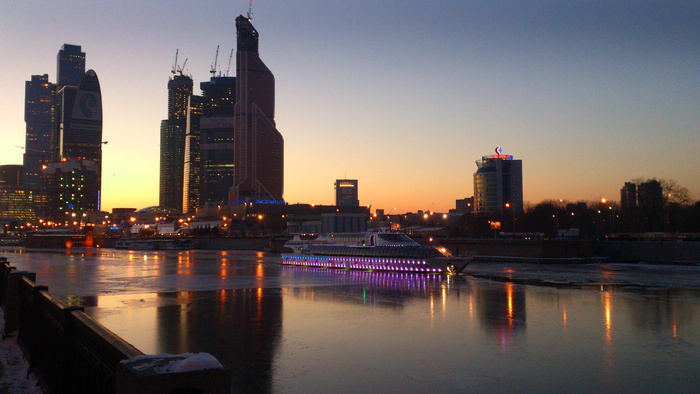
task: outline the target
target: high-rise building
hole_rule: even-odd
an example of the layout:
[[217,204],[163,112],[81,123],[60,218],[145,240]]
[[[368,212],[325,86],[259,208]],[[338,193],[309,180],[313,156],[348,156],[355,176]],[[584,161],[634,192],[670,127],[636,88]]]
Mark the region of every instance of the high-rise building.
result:
[[336,202],[336,206],[351,206],[355,207],[359,206],[358,182],[357,180],[343,179],[339,179],[335,181]]
[[183,206],[183,185],[185,154],[185,139],[187,127],[187,117],[190,99],[193,92],[193,79],[189,76],[180,74],[175,76],[168,81],[168,119],[161,121],[160,144],[160,170],[159,205],[170,208],[181,210]]
[[626,182],[621,190],[621,210],[626,211],[637,207],[637,185],[630,182]]
[[476,214],[511,214],[523,212],[523,204],[522,161],[513,159],[513,155],[503,155],[498,147],[495,155],[483,156],[481,161],[476,162],[478,168],[474,175],[474,210]]
[[260,58],[258,51],[258,33],[249,20],[241,15],[236,18],[237,40],[236,65],[236,95],[234,115],[235,122],[234,149],[234,182],[229,194],[229,202],[250,199],[260,199],[283,200],[283,137],[276,128],[274,117],[275,93],[275,80],[273,75]]
[[51,159],[52,147],[54,143],[53,122],[53,105],[55,86],[48,81],[48,74],[42,75],[33,75],[30,80],[25,83],[25,118],[26,127],[25,150],[23,158],[23,186],[37,190],[41,189],[42,166]]
[[81,51],[81,46],[66,44],[64,44],[57,54],[57,84],[59,87],[64,86],[78,86],[85,73],[85,53]]
[[637,203],[639,210],[642,227],[642,231],[662,231],[664,228],[664,219],[663,215],[664,201],[662,184],[656,180],[649,180],[638,185],[637,194]]
[[226,204],[229,192],[234,180],[234,110],[236,90],[236,78],[223,76],[213,76],[210,81],[201,83],[202,97],[202,115],[200,119],[200,136],[199,141],[200,161],[199,206],[209,203]]
[[[75,85],[58,85],[54,103],[54,109],[56,114],[55,131],[56,139],[54,145],[53,162],[46,166],[46,191],[49,198],[45,215],[60,220],[67,210],[80,215],[88,210],[99,210],[101,194],[102,128],[102,104],[99,80],[94,70],[87,70]],[[59,64],[59,71],[64,73],[63,82],[75,83],[75,79],[66,77],[73,74],[74,68],[69,60],[64,64]],[[84,52],[77,56],[75,63],[79,65],[84,63]],[[80,62],[80,55],[83,59],[83,63]],[[59,51],[59,63],[61,58]],[[66,182],[70,178],[70,183]]]
[[200,169],[200,139],[201,135],[200,126],[200,120],[203,114],[203,98],[200,96],[192,95],[189,100],[185,141],[183,191],[183,201],[182,212],[195,212],[200,205],[200,180],[201,176]]

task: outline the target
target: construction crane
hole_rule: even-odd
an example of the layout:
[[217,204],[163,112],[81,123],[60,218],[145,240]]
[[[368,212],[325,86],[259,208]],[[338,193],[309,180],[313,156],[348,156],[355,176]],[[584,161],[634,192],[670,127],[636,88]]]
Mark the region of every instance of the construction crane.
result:
[[178,71],[180,75],[183,75],[183,71],[186,65],[188,58],[186,58],[181,67],[178,68]]
[[226,74],[226,76],[229,76],[230,69],[233,55],[234,51],[234,50],[232,47],[228,63]]
[[177,62],[179,49],[176,49],[176,51],[175,60],[172,68],[171,71],[172,74],[175,75],[177,70]]
[[216,72],[216,68],[218,60],[219,46],[217,46],[217,48],[214,62],[211,68],[210,72],[212,75],[212,77],[214,77]]

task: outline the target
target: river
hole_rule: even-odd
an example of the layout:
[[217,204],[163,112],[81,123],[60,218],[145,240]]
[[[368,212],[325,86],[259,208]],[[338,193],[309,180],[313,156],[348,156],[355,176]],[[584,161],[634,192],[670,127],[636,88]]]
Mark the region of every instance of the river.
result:
[[35,250],[3,248],[0,253],[21,270],[35,271],[38,283],[48,286],[50,292],[73,305],[83,305],[89,315],[147,354],[198,352],[211,353],[233,371],[233,389],[248,392],[301,393],[315,392],[412,393],[461,392],[697,392],[700,381],[700,267],[608,264],[574,265],[548,265],[473,262],[461,276],[407,274],[282,267],[276,254],[245,251],[122,251],[109,249]]

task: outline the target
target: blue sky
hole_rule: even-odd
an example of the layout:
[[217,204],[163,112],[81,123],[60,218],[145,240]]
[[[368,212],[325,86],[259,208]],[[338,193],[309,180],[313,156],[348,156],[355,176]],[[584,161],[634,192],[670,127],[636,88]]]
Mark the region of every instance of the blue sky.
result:
[[[453,207],[455,199],[471,196],[474,162],[501,145],[504,152],[523,160],[525,200],[535,203],[545,199],[596,200],[602,197],[617,201],[622,183],[637,177],[670,178],[689,188],[695,199],[700,198],[700,157],[696,152],[700,144],[700,3],[688,1],[464,1],[433,2],[363,1],[258,1],[253,3],[253,23],[260,34],[260,54],[276,78],[276,123],[285,140],[285,199],[290,202],[333,204],[333,181],[342,177],[359,179],[360,203],[398,212],[425,210],[445,211]],[[81,45],[87,56],[87,67],[96,70],[103,89],[104,129],[103,208],[150,206],[158,203],[159,127],[167,108],[166,88],[176,49],[196,83],[207,80],[219,44],[218,69],[225,74],[231,49],[235,47],[235,16],[247,13],[248,1],[26,1],[0,5],[0,36],[6,56],[0,80],[5,93],[0,100],[0,126],[5,141],[0,147],[0,164],[21,163],[24,132],[23,112],[24,82],[34,74],[47,74],[55,82],[56,54],[63,43]]]

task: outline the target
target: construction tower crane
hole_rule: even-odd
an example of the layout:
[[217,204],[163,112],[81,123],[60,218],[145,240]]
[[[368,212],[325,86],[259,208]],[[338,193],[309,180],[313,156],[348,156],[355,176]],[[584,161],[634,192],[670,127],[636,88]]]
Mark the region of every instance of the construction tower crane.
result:
[[217,44],[217,48],[214,62],[211,68],[210,72],[212,75],[213,78],[215,76],[218,59],[219,47]]
[[183,75],[183,71],[186,65],[188,58],[186,58],[181,67],[178,68],[178,71],[181,76]]
[[176,49],[176,51],[175,60],[172,68],[171,71],[172,74],[175,75],[177,70],[177,62],[179,49]]
[[230,55],[226,72],[226,76],[228,77],[229,75],[232,59],[234,53],[234,49],[232,47]]

